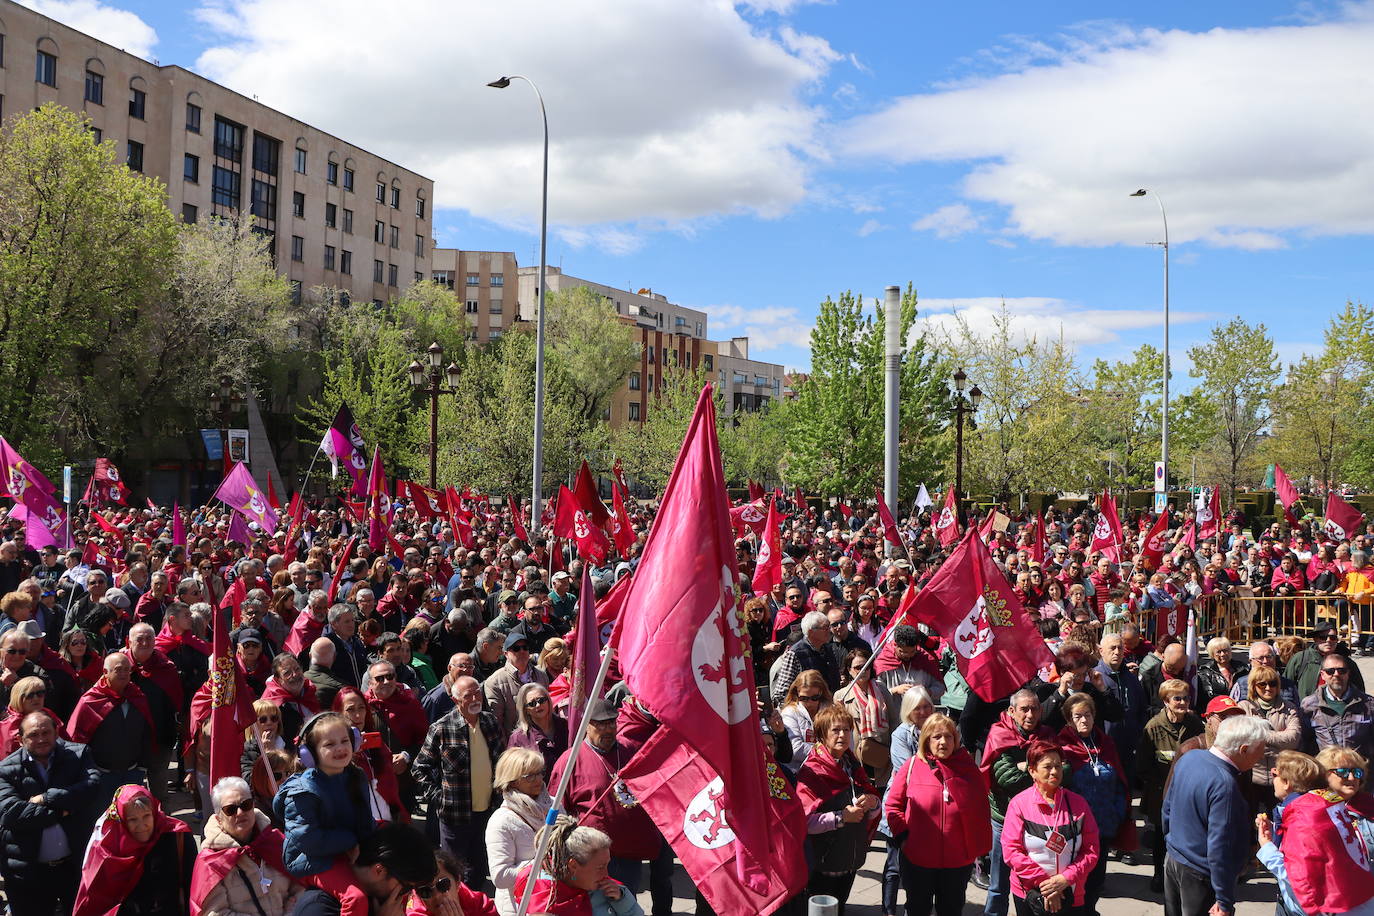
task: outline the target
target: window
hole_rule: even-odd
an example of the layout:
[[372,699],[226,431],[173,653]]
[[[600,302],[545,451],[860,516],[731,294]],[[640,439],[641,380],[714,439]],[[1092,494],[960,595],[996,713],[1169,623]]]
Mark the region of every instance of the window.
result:
[[86,71],[84,101],[91,104],[103,105],[103,76],[90,70]]
[[504,274],[494,274],[490,276],[489,281],[490,285],[494,287],[500,287],[504,286]]
[[631,372],[629,379],[629,390],[641,390],[641,376],[639,372]]
[[466,274],[466,286],[480,286],[480,278],[479,274]]
[[4,64],[4,35],[0,33],[0,68],[3,68]]
[[143,156],[144,148],[143,144],[129,139],[127,142],[127,155],[126,160],[129,167],[136,171],[143,172]]
[[212,169],[212,202],[217,205],[235,209],[239,208],[241,181],[239,173],[217,165]]
[[652,393],[655,389],[655,377],[652,373],[647,376],[647,390]]
[[655,363],[655,349],[652,345],[647,347],[647,362],[651,365]]
[[302,174],[306,174],[307,170],[307,151],[299,148],[295,150],[294,159],[294,172]]
[[182,216],[184,224],[193,224],[197,222],[198,214],[198,208],[192,204],[182,204]]
[[431,276],[432,281],[451,290],[454,285],[454,281],[450,272],[446,271],[434,271]]
[[[503,330],[499,328],[491,328],[488,333],[489,340],[496,340],[502,337]],[[476,332],[474,330],[472,339],[475,339]]]
[[468,314],[477,314],[479,310],[479,304],[477,300],[466,300],[465,305],[465,312]]
[[424,238],[420,235],[415,235],[415,256],[418,258],[424,258]]
[[378,203],[386,204],[386,186],[379,181],[376,186],[376,199]]
[[701,322],[695,322],[695,336],[699,337],[703,337],[703,328]]
[[[103,132],[100,128],[94,127],[90,128],[94,144],[98,145],[102,142],[103,136]],[[0,100],[4,97],[0,96]]]
[[394,225],[390,225],[390,239],[389,243],[391,248],[395,249],[399,248],[399,229]]
[[244,127],[235,123],[216,116],[215,123],[215,156],[237,163],[241,162],[244,142]]
[[343,231],[348,234],[352,234],[353,230],[353,211],[346,208],[343,211]]
[[324,270],[334,270],[335,266],[336,250],[333,246],[326,245],[324,248]]
[[388,277],[387,282],[389,286],[394,287],[398,286],[398,269],[396,264],[388,264]]
[[337,206],[332,203],[326,203],[325,208],[325,215],[324,222],[326,227],[331,228],[336,228],[337,218]]
[[385,244],[385,223],[379,220],[374,222],[374,242],[378,244]]
[[329,162],[327,165],[327,169],[326,180],[329,185],[338,185],[338,164],[334,162]]
[[340,254],[340,272],[345,275],[351,275],[352,259],[352,252],[348,250],[342,250]]
[[425,199],[417,196],[416,201],[416,208],[415,206],[416,217],[422,219],[425,217]]
[[199,157],[188,153],[184,155],[184,178],[187,182],[199,184]]
[[640,404],[637,402],[630,402],[628,405],[628,420],[633,421],[640,421]]
[[379,260],[374,260],[373,283],[380,283],[383,281],[384,271],[384,263]]
[[413,274],[413,282],[417,284],[423,280],[423,276],[421,272],[415,271]]
[[35,80],[40,83],[56,87],[56,73],[57,59],[55,55],[41,50],[37,52]]
[[292,305],[299,306],[302,302],[302,296],[303,282],[299,280],[290,280],[290,300]]
[[499,299],[492,299],[489,303],[489,314],[502,314],[503,308],[503,302]]
[[293,216],[299,218],[304,218],[305,214],[305,196],[303,192],[297,191],[293,193]]
[[200,106],[188,102],[186,109],[186,130],[193,133],[199,134],[201,131],[201,110]]
[[292,235],[291,260],[299,262],[303,261],[304,241],[304,237]]
[[135,88],[131,90],[131,95],[128,108],[129,116],[142,120],[145,120],[146,102],[146,93],[142,90]]
[[747,383],[747,377],[745,374],[738,372],[733,372],[733,383],[742,385]]
[[391,190],[391,209],[399,209],[400,203],[400,188],[394,186]]
[[253,166],[254,170],[270,175],[276,175],[278,171],[278,164],[280,143],[273,138],[255,132],[253,147]]
[[713,356],[709,355],[703,355],[703,369],[708,372],[713,371]]
[[253,179],[251,185],[251,214],[261,219],[272,221],[276,220],[277,190],[276,186],[258,179]]
[[343,185],[346,190],[350,191],[354,190],[354,172],[352,169],[345,167],[343,173]]

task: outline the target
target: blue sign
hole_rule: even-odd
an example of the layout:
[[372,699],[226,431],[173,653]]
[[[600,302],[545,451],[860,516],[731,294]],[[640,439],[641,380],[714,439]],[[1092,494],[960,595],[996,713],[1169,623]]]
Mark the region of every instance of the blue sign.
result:
[[221,432],[217,429],[203,429],[200,430],[207,454],[208,460],[223,460],[223,441],[221,437]]

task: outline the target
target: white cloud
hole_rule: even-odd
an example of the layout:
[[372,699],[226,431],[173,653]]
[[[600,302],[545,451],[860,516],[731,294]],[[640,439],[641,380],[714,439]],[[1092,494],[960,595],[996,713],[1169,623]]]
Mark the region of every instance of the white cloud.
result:
[[[919,302],[918,316],[913,335],[925,330],[937,337],[953,333],[961,319],[976,332],[984,328],[991,329],[1004,304],[1010,317],[1013,334],[1023,340],[1033,338],[1044,340],[1062,337],[1069,346],[1079,348],[1115,343],[1126,333],[1134,339],[1140,337],[1139,331],[1163,327],[1162,309],[1110,309],[1087,307],[1071,301],[1052,297],[1008,297],[922,298]],[[1170,328],[1210,320],[1209,313],[1172,310],[1170,316]]]
[[550,136],[549,219],[556,226],[614,225],[615,240],[717,214],[781,215],[805,197],[821,111],[805,98],[840,55],[824,40],[786,27],[780,31],[746,21],[729,0],[574,0],[463,4],[461,17],[450,0],[410,0],[403,15],[380,15],[367,0],[338,0],[324,17],[317,0],[205,0],[199,17],[213,32],[213,44],[200,56],[196,68],[207,76],[431,177],[440,206],[464,208],[483,218],[523,228],[538,224],[542,136],[537,103],[528,86],[518,81],[502,92],[484,85],[499,75],[525,74],[538,83],[547,105]]
[[933,231],[940,239],[952,239],[974,230],[979,227],[979,220],[967,205],[961,203],[946,205],[912,223],[912,229],[916,231]]
[[889,228],[876,219],[867,219],[860,227],[857,231],[858,236],[866,238],[874,233]]
[[17,0],[23,5],[75,29],[144,59],[152,60],[152,53],[158,42],[156,31],[135,13],[105,5],[97,0]]
[[966,199],[1005,207],[1012,233],[1074,246],[1157,241],[1161,218],[1153,200],[1128,200],[1127,193],[1144,186],[1160,192],[1168,208],[1171,240],[1262,250],[1283,245],[1285,233],[1322,234],[1374,233],[1374,121],[1369,100],[1374,94],[1374,21],[1368,1],[1343,7],[1343,19],[1307,25],[1200,32],[1133,30],[1111,24],[1050,43],[1020,42],[1021,56],[1009,55],[1017,69],[896,100],[884,110],[836,127],[845,153],[902,163],[926,162],[967,164],[962,189]]
[[780,15],[790,14],[796,7],[812,3],[821,3],[828,2],[828,0],[743,0],[738,5],[755,14],[772,13]]
[[714,339],[746,335],[750,340],[750,356],[755,357],[793,348],[798,348],[809,353],[810,334],[812,329],[811,319],[803,318],[797,308],[779,306],[773,307],[751,308],[733,305],[709,305],[701,307],[708,315],[710,336]]

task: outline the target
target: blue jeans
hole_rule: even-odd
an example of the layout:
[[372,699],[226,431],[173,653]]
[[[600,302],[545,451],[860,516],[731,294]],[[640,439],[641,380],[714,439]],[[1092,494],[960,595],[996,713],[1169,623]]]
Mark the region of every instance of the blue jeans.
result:
[[898,912],[897,905],[898,893],[902,886],[902,878],[900,866],[902,856],[899,843],[889,838],[882,879],[882,912],[886,914],[894,914]]
[[1003,857],[1001,840],[1003,824],[994,820],[992,824],[993,840],[989,863],[988,880],[989,884],[984,911],[985,916],[1007,916],[1010,903],[1009,895],[1010,869]]

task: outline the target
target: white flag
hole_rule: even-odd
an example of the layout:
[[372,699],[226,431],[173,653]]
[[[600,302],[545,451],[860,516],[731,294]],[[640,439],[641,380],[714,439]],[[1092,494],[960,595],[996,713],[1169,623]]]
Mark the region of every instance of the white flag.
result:
[[923,482],[920,487],[914,503],[917,513],[924,509],[934,505]]

